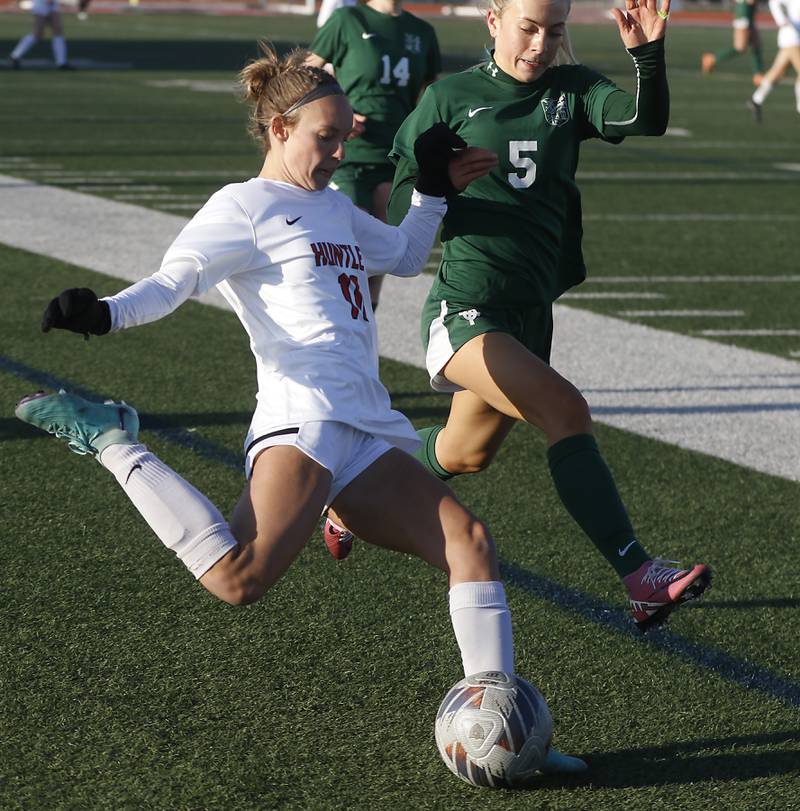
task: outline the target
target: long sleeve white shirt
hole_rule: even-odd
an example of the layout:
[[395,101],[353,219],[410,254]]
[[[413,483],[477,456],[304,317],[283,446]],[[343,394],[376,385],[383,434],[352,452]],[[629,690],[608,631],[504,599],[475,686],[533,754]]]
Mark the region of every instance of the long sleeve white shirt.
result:
[[[258,389],[256,410],[244,445],[266,433],[310,421],[337,420],[384,439],[404,449],[413,451],[419,443],[409,420],[391,408],[389,396],[378,375],[377,335],[368,290],[368,275],[416,276],[424,265],[446,208],[444,199],[414,194],[408,216],[398,228],[386,225],[355,207],[346,196],[330,189],[312,192],[281,182],[256,178],[224,187],[192,218],[166,253],[160,271],[108,299],[114,331],[162,318],[191,296],[199,295],[216,286],[232,307],[247,332],[257,366]],[[207,351],[214,351],[212,334]]]

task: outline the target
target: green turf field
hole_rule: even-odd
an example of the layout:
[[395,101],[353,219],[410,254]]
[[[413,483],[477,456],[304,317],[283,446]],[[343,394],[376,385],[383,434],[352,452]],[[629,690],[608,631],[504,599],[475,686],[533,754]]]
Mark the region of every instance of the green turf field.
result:
[[[40,335],[37,321],[48,298],[67,286],[90,286],[103,295],[120,290],[121,281],[0,244],[0,469],[3,542],[0,546],[0,809],[579,809],[791,809],[800,806],[800,659],[797,644],[800,485],[603,425],[597,433],[644,543],[653,553],[712,563],[715,586],[704,602],[674,615],[667,630],[642,639],[628,629],[621,586],[561,508],[544,465],[544,442],[535,431],[517,428],[490,471],[453,482],[458,495],[488,523],[498,541],[514,620],[518,670],[544,692],[556,720],[556,746],[587,758],[592,771],[581,779],[546,778],[530,792],[475,791],[449,775],[436,754],[432,729],[437,704],[460,675],[442,576],[409,559],[359,544],[346,562],[336,565],[316,536],[291,571],[261,603],[240,610],[213,601],[155,539],[104,469],[12,417],[19,396],[40,387],[64,387],[127,399],[141,410],[144,442],[229,513],[243,484],[239,456],[255,393],[253,366],[242,329],[228,314],[190,302],[164,322],[87,343],[70,334]],[[594,277],[576,293],[629,294],[627,298],[573,298],[572,305],[694,336],[709,330],[770,334],[723,334],[714,339],[792,359],[800,350],[798,255],[798,136],[790,86],[776,88],[758,128],[743,105],[750,91],[747,57],[707,79],[698,75],[699,54],[729,41],[729,29],[673,28],[669,47],[674,135],[613,146],[586,144],[581,165],[587,262]],[[0,175],[23,177],[189,217],[219,185],[257,173],[260,157],[244,135],[245,109],[225,90],[261,35],[289,47],[313,34],[311,19],[95,15],[81,26],[67,18],[71,58],[83,69],[67,74],[38,68],[0,72]],[[385,360],[382,370],[396,405],[421,425],[444,418],[448,400],[431,393],[423,370]],[[577,54],[631,89],[630,63],[610,27],[575,27]],[[449,70],[475,62],[485,41],[479,22],[437,21]],[[25,16],[1,15],[0,54],[6,53],[30,23]],[[766,32],[768,59],[774,51],[774,33]],[[659,316],[657,310],[706,313]],[[86,223],[87,239],[103,224]],[[30,58],[50,58],[45,47]]]

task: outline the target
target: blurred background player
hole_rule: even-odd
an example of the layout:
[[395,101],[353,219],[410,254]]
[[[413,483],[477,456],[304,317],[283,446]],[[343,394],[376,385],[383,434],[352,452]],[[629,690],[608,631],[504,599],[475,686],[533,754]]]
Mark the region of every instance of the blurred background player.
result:
[[791,65],[794,69],[796,74],[794,88],[796,110],[800,114],[800,0],[770,0],[769,6],[773,17],[779,28],[777,37],[778,51],[772,64],[754,93],[748,104],[757,122],[762,122],[762,105],[774,86],[786,73]]
[[42,39],[46,27],[49,26],[52,32],[51,46],[55,64],[60,69],[69,69],[70,65],[67,61],[67,48],[63,30],[63,25],[58,0],[33,0],[32,8],[33,20],[33,32],[23,36],[9,56],[13,68],[18,70],[21,66],[21,57]]
[[357,5],[358,0],[322,0],[317,18],[317,28],[321,28],[335,11],[340,8]]
[[92,0],[79,0],[78,5],[78,9],[77,16],[78,20],[83,21],[88,20],[88,12],[87,10]]
[[761,38],[756,23],[756,17],[758,0],[734,0],[733,33],[733,45],[714,53],[708,52],[702,55],[701,65],[703,73],[710,73],[721,62],[743,53],[750,46],[754,69],[753,82],[756,86],[760,83],[764,70],[763,52]]
[[[335,188],[343,192],[359,207],[385,222],[387,204],[395,168],[388,157],[396,131],[413,108],[425,86],[433,81],[441,69],[441,57],[435,32],[432,25],[403,10],[400,0],[370,0],[364,5],[337,9],[317,33],[309,48],[312,54],[308,63],[319,68],[329,63],[355,111],[354,136],[346,145],[345,156],[334,177]],[[376,276],[369,280],[373,307],[377,307],[382,279]]]

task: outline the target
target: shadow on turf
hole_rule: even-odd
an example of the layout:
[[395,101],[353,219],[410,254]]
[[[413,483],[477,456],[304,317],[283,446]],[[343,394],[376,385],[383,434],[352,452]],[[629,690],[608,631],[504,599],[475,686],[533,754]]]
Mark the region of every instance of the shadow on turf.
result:
[[[740,781],[791,773],[800,773],[800,729],[764,734],[704,739],[667,746],[624,750],[613,752],[581,754],[589,761],[590,769],[586,782],[596,787],[627,788],[696,783],[707,781]],[[769,751],[741,751],[748,747],[768,747]],[[547,777],[547,785],[564,784],[553,777]],[[781,745],[787,746],[777,752],[774,747]],[[706,750],[728,750],[713,753]]]

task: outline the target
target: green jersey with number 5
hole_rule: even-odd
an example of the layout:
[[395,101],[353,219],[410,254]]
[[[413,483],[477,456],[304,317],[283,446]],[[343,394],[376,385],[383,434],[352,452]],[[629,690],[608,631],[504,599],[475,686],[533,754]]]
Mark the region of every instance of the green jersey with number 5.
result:
[[430,24],[405,11],[396,16],[380,13],[367,6],[356,6],[338,9],[317,33],[308,50],[332,64],[337,78],[355,111],[367,117],[364,134],[346,143],[345,161],[349,163],[386,163],[395,133],[409,113],[413,110],[423,86],[434,79],[441,69],[441,57],[434,29]]
[[[389,220],[396,223],[403,216],[403,198],[417,172],[412,149],[416,137],[435,123],[443,120],[469,144],[495,150],[500,162],[490,174],[471,183],[465,192],[450,199],[442,230],[443,258],[431,295],[467,306],[549,303],[586,276],[581,249],[582,229],[580,195],[574,179],[582,140],[602,136],[604,102],[617,88],[613,82],[583,65],[567,65],[551,68],[535,82],[523,83],[504,73],[493,61],[445,78],[428,88],[419,104],[397,133],[391,157],[398,163]],[[619,136],[605,138],[619,143]]]

